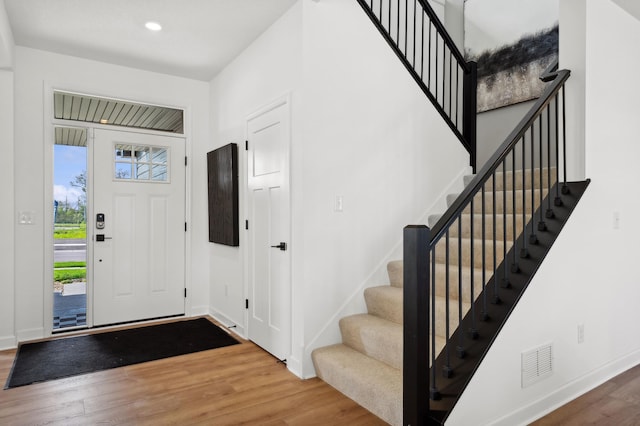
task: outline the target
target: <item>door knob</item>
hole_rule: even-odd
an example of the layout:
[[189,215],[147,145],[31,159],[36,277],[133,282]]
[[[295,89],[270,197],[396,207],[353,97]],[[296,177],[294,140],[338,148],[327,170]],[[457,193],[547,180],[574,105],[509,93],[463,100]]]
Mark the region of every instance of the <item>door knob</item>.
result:
[[280,244],[272,246],[270,247],[274,248],[278,248],[282,251],[286,251],[287,247],[287,244],[284,242],[280,242]]

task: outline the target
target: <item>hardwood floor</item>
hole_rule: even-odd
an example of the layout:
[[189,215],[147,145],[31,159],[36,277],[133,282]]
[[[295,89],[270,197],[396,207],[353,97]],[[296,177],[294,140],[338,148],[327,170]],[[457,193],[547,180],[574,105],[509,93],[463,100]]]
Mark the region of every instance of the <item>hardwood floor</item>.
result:
[[[285,366],[251,342],[242,340],[241,344],[197,353],[0,391],[0,425],[34,425],[38,424],[67,425],[115,424],[122,425],[162,425],[169,424],[192,425],[380,425],[387,424],[319,379],[300,380],[288,371]],[[640,425],[640,365],[618,376],[535,422],[534,426],[610,425],[623,426]],[[12,366],[16,350],[0,351],[0,383],[5,384]]]
[[[185,425],[385,425],[381,420],[319,379],[300,380],[288,371],[284,365],[252,343],[243,340],[242,344],[57,380],[0,391],[0,425],[30,425],[37,424],[68,425],[109,424],[154,425],[174,424]],[[5,384],[17,351],[0,351],[0,381]]]
[[633,426],[640,425],[640,366],[636,366],[606,382],[600,386],[554,411],[531,425],[536,426],[551,426],[555,425],[570,426],[586,425],[619,426]]

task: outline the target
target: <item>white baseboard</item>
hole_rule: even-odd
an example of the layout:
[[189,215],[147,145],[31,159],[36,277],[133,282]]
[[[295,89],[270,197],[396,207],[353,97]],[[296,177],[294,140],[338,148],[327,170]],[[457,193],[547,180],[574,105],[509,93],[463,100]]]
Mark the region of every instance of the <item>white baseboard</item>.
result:
[[212,309],[211,311],[206,314],[210,316],[224,326],[230,331],[237,335],[243,339],[247,339],[244,326],[237,323],[218,311]]
[[42,327],[40,328],[29,329],[23,330],[17,330],[16,337],[18,342],[24,342],[34,340],[43,339],[45,336],[45,331]]
[[616,376],[633,367],[640,364],[640,349],[611,362],[576,379],[526,406],[519,408],[489,424],[499,426],[527,425],[584,394]]
[[0,338],[0,350],[15,349],[17,346],[17,341],[16,336],[3,336],[1,337]]
[[287,367],[289,371],[295,375],[300,378],[303,378],[302,368],[302,364],[300,360],[296,358],[292,357],[289,359],[287,359]]

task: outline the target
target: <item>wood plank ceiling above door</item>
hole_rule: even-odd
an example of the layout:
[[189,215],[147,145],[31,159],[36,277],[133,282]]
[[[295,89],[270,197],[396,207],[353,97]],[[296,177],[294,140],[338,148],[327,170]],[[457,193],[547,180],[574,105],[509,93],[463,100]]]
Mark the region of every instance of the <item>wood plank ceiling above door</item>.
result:
[[183,110],[165,107],[83,95],[73,93],[54,91],[54,117],[58,119],[111,125],[169,132],[183,134],[184,130]]
[[82,147],[87,147],[87,128],[81,128],[67,127],[55,126],[55,144],[60,145]]

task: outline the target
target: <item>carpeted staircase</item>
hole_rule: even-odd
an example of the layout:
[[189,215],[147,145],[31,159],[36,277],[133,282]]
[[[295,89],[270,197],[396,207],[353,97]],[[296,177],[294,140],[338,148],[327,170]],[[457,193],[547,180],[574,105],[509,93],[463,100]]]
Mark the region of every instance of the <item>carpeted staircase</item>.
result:
[[[403,261],[390,261],[387,267],[390,284],[366,289],[364,293],[368,313],[342,318],[339,323],[343,343],[316,349],[312,354],[316,375],[388,423],[395,425],[402,425],[403,295]],[[522,202],[522,191],[525,191],[526,222],[531,218],[531,170],[526,170],[523,183],[522,171],[516,171],[514,192],[512,171],[506,172],[504,178],[500,172],[496,174],[496,188],[494,192],[490,180],[485,187],[485,207],[483,212],[481,194],[477,195],[474,201],[473,229],[474,261],[471,260],[471,215],[469,209],[463,213],[460,230],[457,225],[452,227],[449,236],[449,311],[451,335],[457,326],[459,317],[458,264],[462,265],[462,281],[469,288],[470,276],[474,274],[474,297],[480,294],[484,285],[493,275],[493,252],[496,252],[496,268],[502,261],[504,253],[509,251],[514,237],[512,195],[516,194],[516,237],[523,231]],[[436,318],[444,318],[446,293],[445,279],[447,258],[444,249],[446,242],[444,237],[436,247],[435,266]],[[436,352],[440,353],[446,342],[446,331],[444,321],[436,321]],[[467,288],[462,295],[463,317],[470,308],[471,304],[470,292]],[[556,170],[551,170],[551,185],[547,184],[548,170],[543,168],[543,188],[549,188],[556,180]],[[485,262],[482,262],[482,213],[485,217]],[[493,239],[493,224],[494,196],[497,223],[495,243]],[[537,189],[533,193],[535,212],[540,202],[540,195]],[[540,186],[539,169],[533,172],[536,188]],[[473,266],[484,264],[492,268],[484,271]],[[429,217],[431,227],[439,217]],[[454,195],[448,198],[449,205],[456,199]],[[504,232],[507,236],[507,246],[504,250]],[[462,250],[462,259],[459,263],[459,246]],[[469,183],[471,177],[467,177],[464,184]],[[505,217],[507,226],[503,226]]]

